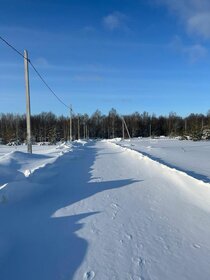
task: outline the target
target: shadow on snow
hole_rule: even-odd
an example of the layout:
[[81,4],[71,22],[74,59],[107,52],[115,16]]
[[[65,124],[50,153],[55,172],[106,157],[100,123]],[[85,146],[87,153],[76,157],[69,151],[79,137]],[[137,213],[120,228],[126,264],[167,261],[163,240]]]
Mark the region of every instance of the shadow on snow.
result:
[[91,176],[92,167],[96,157],[98,149],[94,147],[95,143],[90,143],[83,147],[81,146],[74,151],[66,154],[62,157],[58,158],[54,163],[34,172],[29,178],[25,178],[23,182],[29,184],[37,184],[41,185],[38,192],[32,193],[28,198],[10,205],[9,203],[2,206],[0,213],[1,224],[0,233],[0,270],[1,279],[8,280],[12,279],[31,280],[53,280],[72,279],[76,271],[82,262],[87,251],[88,245],[87,241],[77,236],[75,232],[84,227],[80,220],[92,215],[98,214],[98,212],[87,212],[82,214],[56,218],[51,217],[56,211],[93,195],[99,192],[111,189],[118,188],[131,184],[136,181],[131,179],[101,182],[90,182]]
[[183,172],[196,179],[201,180],[206,183],[210,183],[210,178],[208,176],[201,174],[195,172],[188,169],[185,169],[178,166],[174,164],[172,164],[166,161],[159,157],[155,156],[152,155],[146,152],[138,150],[138,149],[133,148],[125,146],[121,146],[124,147],[142,154],[142,155],[146,156],[151,159],[157,162],[167,166],[170,168],[175,169],[179,171]]

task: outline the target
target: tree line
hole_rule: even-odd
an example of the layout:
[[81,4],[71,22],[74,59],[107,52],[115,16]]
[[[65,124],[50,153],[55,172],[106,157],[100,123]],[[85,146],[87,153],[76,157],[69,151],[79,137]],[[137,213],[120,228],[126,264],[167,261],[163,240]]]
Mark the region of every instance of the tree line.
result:
[[[72,133],[73,139],[92,138],[103,138],[108,139],[123,136],[123,130],[125,138],[128,137],[127,130],[124,129],[124,123],[122,117],[124,118],[126,124],[131,137],[151,137],[164,135],[165,136],[180,136],[185,137],[190,135],[196,139],[201,137],[204,132],[210,130],[210,110],[205,114],[191,114],[184,118],[172,112],[167,116],[158,116],[144,112],[142,113],[136,112],[132,114],[123,116],[118,114],[116,110],[112,108],[106,116],[98,110],[91,115],[85,114],[72,115]],[[63,116],[57,116],[51,112],[43,112],[31,117],[31,123],[33,139],[34,142],[47,142],[54,143],[58,141],[65,141],[69,140],[70,130],[70,124],[69,117]],[[26,138],[26,119],[25,115],[8,113],[6,114],[0,114],[0,142],[6,144],[13,141],[23,143]]]

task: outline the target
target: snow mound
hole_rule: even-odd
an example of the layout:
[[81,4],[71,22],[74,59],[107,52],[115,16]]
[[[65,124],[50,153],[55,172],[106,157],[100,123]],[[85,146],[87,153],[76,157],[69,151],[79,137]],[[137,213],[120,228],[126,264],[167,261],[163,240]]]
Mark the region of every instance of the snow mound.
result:
[[72,143],[69,143],[66,142],[62,143],[56,146],[57,151],[58,150],[62,150],[65,154],[65,152],[68,152],[72,150],[72,145],[73,147]]
[[113,143],[118,142],[119,142],[123,139],[121,138],[112,138],[114,139],[109,139],[103,140],[101,141],[110,142],[115,142]]
[[[36,170],[43,168],[50,164],[54,163],[58,158],[64,155],[64,154],[73,150],[73,145],[64,143],[57,146],[42,146],[41,148],[45,147],[43,151],[37,150],[34,146],[34,153],[32,154],[17,150],[6,153],[0,158],[0,202],[1,200],[5,201],[18,200],[29,193],[34,189],[34,185],[26,184],[28,183],[24,180],[29,178]],[[40,147],[38,145],[38,150]]]
[[87,142],[86,140],[78,139],[80,140],[75,140],[74,143],[78,143],[83,145],[83,146],[88,143]]

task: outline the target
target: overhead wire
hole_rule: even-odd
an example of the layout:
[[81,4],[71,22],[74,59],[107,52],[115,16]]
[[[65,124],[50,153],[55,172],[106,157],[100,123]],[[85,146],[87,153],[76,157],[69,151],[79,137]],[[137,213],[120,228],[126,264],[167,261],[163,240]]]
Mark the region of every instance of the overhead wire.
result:
[[33,69],[38,76],[48,89],[60,103],[64,105],[66,108],[71,109],[68,105],[65,104],[51,88],[47,83],[40,73],[38,71],[31,61],[32,60],[28,59],[19,51],[6,40],[2,37],[0,35],[0,39],[14,51],[18,54],[23,58],[26,59]]
[[23,54],[19,51],[6,40],[2,37],[0,35],[0,39],[7,45],[17,53],[25,59],[26,59]]
[[57,99],[59,102],[63,104],[66,108],[70,109],[70,107],[63,102],[51,88],[44,79],[35,67],[29,59],[29,64],[31,65],[33,69],[36,73],[38,76],[49,90]]

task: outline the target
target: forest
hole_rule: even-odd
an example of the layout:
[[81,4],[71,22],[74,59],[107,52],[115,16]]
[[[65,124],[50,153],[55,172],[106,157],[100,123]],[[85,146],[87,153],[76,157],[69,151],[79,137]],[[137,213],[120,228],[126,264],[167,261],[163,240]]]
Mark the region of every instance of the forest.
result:
[[[73,140],[82,138],[101,139],[108,139],[118,137],[123,137],[128,138],[130,133],[130,137],[144,137],[167,136],[175,137],[180,135],[182,139],[190,138],[194,140],[206,139],[210,139],[210,110],[205,114],[191,114],[184,118],[172,112],[167,116],[157,116],[144,111],[143,113],[135,112],[129,115],[120,116],[113,107],[106,116],[97,110],[90,116],[87,114],[72,115],[72,136]],[[44,142],[55,143],[58,141],[65,141],[69,140],[70,130],[70,118],[65,116],[57,116],[51,112],[43,112],[39,114],[31,116],[31,122],[33,142]],[[15,114],[9,113],[5,114],[1,113],[0,116],[0,144],[7,144],[12,142],[19,143],[24,143],[26,139],[26,119],[25,115]],[[128,133],[125,127],[125,123],[128,129]]]

